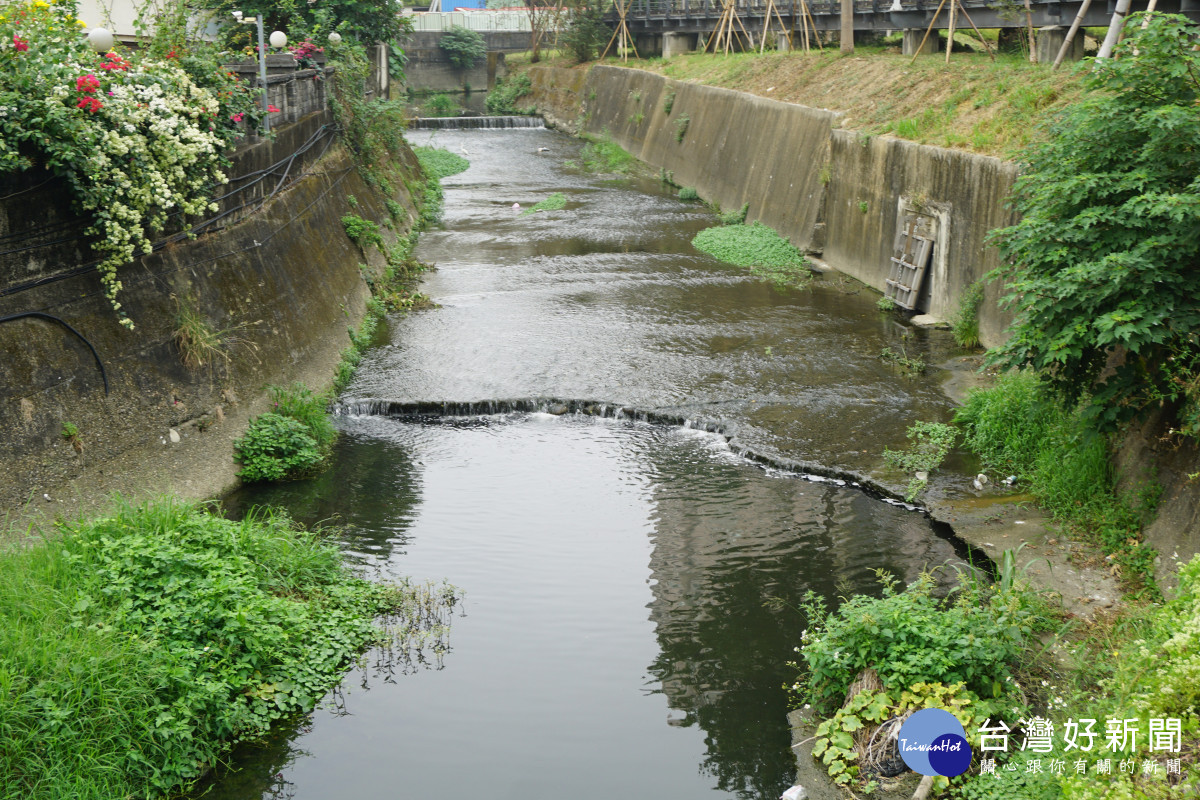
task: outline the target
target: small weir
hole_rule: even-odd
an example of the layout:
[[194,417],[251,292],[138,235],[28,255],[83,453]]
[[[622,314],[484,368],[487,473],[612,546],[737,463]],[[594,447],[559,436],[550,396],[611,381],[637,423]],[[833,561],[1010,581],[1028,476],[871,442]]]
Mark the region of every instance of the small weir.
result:
[[442,130],[449,129],[472,130],[527,129],[540,129],[545,127],[544,119],[539,116],[461,116],[459,117],[422,117],[412,120],[410,128],[421,130]]
[[[692,249],[691,237],[715,221],[705,207],[680,201],[660,183],[581,172],[580,143],[540,127],[490,130],[450,127],[410,138],[468,154],[470,169],[445,181],[444,228],[425,231],[415,255],[438,266],[421,287],[439,307],[391,319],[334,410],[340,434],[331,468],[313,479],[243,491],[227,502],[233,513],[264,503],[282,506],[304,523],[337,522],[333,535],[351,562],[371,577],[450,581],[467,598],[439,663],[404,674],[385,653],[373,653],[314,714],[280,730],[274,742],[233,753],[233,768],[205,787],[211,800],[444,797],[764,800],[778,797],[794,777],[785,691],[804,621],[795,609],[809,589],[825,597],[877,589],[876,568],[912,581],[922,570],[968,560],[921,512],[891,497],[870,472],[884,447],[905,447],[905,426],[916,419],[945,419],[951,409],[935,378],[900,375],[879,357],[884,347],[935,363],[953,353],[948,335],[904,330],[875,308],[875,295],[826,277],[806,291],[778,290]],[[564,207],[529,215],[522,211],[559,192]]]

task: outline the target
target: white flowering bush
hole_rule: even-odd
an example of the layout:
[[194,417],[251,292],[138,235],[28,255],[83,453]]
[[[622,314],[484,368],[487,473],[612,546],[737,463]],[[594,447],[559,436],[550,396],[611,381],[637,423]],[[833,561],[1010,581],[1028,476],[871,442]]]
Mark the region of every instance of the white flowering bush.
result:
[[172,50],[160,57],[123,51],[98,55],[88,47],[84,34],[88,23],[78,18],[74,0],[0,3],[0,171],[11,172],[41,165],[68,179],[78,207],[94,217],[88,230],[102,259],[98,269],[107,295],[123,326],[134,327],[121,308],[116,268],[151,249],[150,236],[165,225],[173,214],[196,215],[216,208],[209,200],[214,188],[226,182],[223,153],[240,133],[239,123],[254,100],[250,90],[213,60],[199,81],[194,63],[183,69],[183,54]]

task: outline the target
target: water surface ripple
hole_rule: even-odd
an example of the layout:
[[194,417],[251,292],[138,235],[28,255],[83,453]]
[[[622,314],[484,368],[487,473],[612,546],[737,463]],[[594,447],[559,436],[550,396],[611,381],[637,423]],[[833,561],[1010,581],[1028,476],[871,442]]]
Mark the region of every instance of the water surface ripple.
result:
[[[689,238],[714,220],[704,207],[680,202],[655,183],[604,179],[578,172],[579,144],[550,130],[440,131],[429,136],[436,144],[467,153],[473,167],[446,181],[445,228],[424,233],[417,256],[438,264],[423,288],[441,307],[395,319],[341,400],[334,466],[313,480],[243,492],[230,500],[235,511],[252,503],[282,504],[304,523],[335,519],[345,553],[367,574],[451,581],[466,592],[465,616],[455,619],[450,651],[435,668],[409,670],[374,652],[313,715],[280,729],[268,743],[239,749],[209,798],[275,798],[775,798],[792,782],[784,684],[804,620],[793,609],[809,589],[827,597],[874,588],[873,570],[883,567],[907,579],[956,557],[923,517],[831,480],[807,479],[750,463],[716,429],[736,429],[739,443],[759,453],[851,471],[870,465],[884,446],[899,446],[912,419],[944,417],[948,406],[933,381],[901,378],[877,358],[883,346],[937,359],[940,338],[908,337],[874,308],[874,296],[839,280],[821,279],[810,292],[778,291],[692,250]],[[641,416],[540,412],[535,404],[488,407],[489,399],[586,398],[652,412]],[[464,416],[387,415],[380,410],[430,408],[442,403],[480,403]],[[557,190],[569,197],[565,210],[528,215],[518,213]],[[678,419],[710,421],[695,428],[663,423]]]

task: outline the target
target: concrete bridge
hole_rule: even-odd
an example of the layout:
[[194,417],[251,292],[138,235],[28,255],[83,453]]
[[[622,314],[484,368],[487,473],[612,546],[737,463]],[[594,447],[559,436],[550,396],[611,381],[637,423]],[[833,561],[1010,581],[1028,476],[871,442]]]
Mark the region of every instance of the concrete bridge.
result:
[[[625,18],[640,55],[671,55],[696,49],[699,39],[713,33],[723,13],[722,0],[633,0]],[[940,0],[854,0],[854,28],[856,32],[905,31],[905,53],[915,52],[938,7]],[[1032,26],[1039,31],[1039,50],[1056,54],[1066,32],[1080,9],[1082,0],[1032,0]],[[1024,28],[1027,24],[1024,6],[1020,0],[961,0],[961,5],[978,28]],[[743,27],[758,41],[766,19],[768,0],[735,0],[737,13]],[[836,0],[809,0],[808,9],[818,32],[840,30],[840,3]],[[772,4],[796,42],[803,25],[801,0],[777,0]],[[1116,0],[1093,0],[1082,22],[1085,27],[1107,27],[1113,13]],[[1164,0],[1156,5],[1158,12],[1182,13],[1200,22],[1200,0]],[[935,26],[941,31],[949,27],[949,0]],[[1147,0],[1134,0],[1130,12],[1146,10]],[[1075,58],[1082,57],[1082,37],[1077,37]],[[768,30],[779,30],[779,22],[772,13]],[[959,30],[971,28],[960,14],[956,26]],[[615,9],[606,16],[611,25],[617,23]]]

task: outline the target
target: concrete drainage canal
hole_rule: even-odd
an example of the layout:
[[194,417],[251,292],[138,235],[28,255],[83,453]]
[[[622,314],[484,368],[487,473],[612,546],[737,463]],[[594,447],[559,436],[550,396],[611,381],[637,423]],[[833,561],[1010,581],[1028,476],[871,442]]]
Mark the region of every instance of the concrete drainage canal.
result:
[[[803,621],[794,608],[809,588],[824,596],[877,589],[873,571],[881,567],[910,581],[921,570],[959,558],[922,515],[854,485],[886,446],[901,447],[910,421],[945,418],[949,406],[934,376],[907,377],[878,357],[886,347],[936,363],[953,353],[948,337],[907,332],[877,310],[875,294],[826,275],[806,290],[778,290],[692,249],[691,237],[716,221],[704,207],[680,201],[659,182],[584,173],[578,141],[538,128],[414,132],[415,141],[466,153],[472,168],[447,180],[444,228],[424,234],[417,256],[438,265],[423,289],[440,307],[393,319],[339,404],[336,463],[317,479],[239,494],[232,505],[281,504],[303,522],[335,521],[346,553],[369,574],[447,580],[466,592],[465,613],[454,621],[449,650],[428,664],[375,652],[311,716],[280,729],[274,742],[235,752],[231,768],[205,787],[210,798],[615,798],[776,798],[794,778],[784,690]],[[521,213],[555,192],[567,198],[560,210]]]

